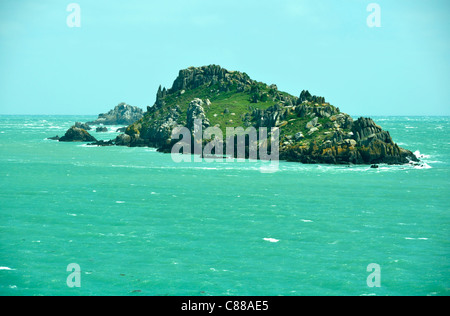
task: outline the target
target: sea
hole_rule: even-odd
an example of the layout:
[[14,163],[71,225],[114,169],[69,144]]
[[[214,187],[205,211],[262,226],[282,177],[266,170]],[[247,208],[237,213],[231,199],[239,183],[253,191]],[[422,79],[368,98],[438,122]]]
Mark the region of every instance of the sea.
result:
[[[153,148],[100,147],[79,143],[62,143],[45,138],[62,134],[77,121],[84,122],[94,120],[95,116],[2,116],[0,120],[0,296],[104,296],[345,296],[446,296],[450,294],[450,140],[447,134],[450,129],[450,117],[373,117],[374,121],[387,130],[399,145],[414,152],[422,160],[420,165],[380,165],[377,169],[364,166],[308,165],[281,161],[276,172],[265,172],[263,161],[229,161],[175,162],[170,154],[159,153]],[[118,134],[114,126],[108,133],[90,133],[99,139],[114,139]]]

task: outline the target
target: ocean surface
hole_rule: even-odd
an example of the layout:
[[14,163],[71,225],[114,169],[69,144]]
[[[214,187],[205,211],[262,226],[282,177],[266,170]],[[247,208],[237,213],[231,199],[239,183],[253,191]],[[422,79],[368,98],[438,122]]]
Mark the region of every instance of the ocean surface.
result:
[[[450,117],[373,117],[375,122],[390,132],[395,142],[422,157],[423,165],[388,166],[372,169],[368,166],[305,165],[280,161],[279,170],[273,173],[260,172],[264,161],[230,162],[173,162],[171,155],[158,153],[153,148],[90,147],[80,143],[60,143],[45,138],[63,134],[76,121],[86,122],[97,118],[93,116],[0,116],[0,295],[258,295],[450,295],[450,156]],[[119,133],[97,133],[91,134],[105,140],[113,138]],[[81,268],[78,275],[67,269],[73,262]],[[367,267],[373,263],[378,264],[379,273]],[[380,287],[371,287],[371,281],[378,280]]]

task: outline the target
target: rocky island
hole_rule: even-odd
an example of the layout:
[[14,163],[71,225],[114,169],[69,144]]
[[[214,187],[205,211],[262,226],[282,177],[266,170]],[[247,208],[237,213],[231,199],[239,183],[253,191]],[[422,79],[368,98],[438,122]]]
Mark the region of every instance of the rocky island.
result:
[[385,131],[370,118],[358,118],[355,122],[348,114],[341,112],[339,108],[327,103],[324,97],[316,96],[303,89],[299,97],[278,90],[276,85],[269,85],[253,80],[245,73],[227,70],[217,65],[193,67],[180,71],[171,88],[167,89],[159,87],[154,105],[148,108],[143,117],[129,126],[126,131],[115,139],[114,144],[122,146],[147,146],[154,147],[163,152],[169,152],[175,141],[171,139],[172,131],[176,126],[186,126],[192,130],[192,121],[196,118],[203,118],[203,127],[216,126],[225,131],[226,127],[278,127],[280,131],[280,159],[305,163],[346,164],[374,164],[378,163],[403,164],[418,160],[412,152],[397,145],[392,139],[388,131]]
[[68,130],[63,137],[56,139],[56,137],[53,139],[58,140],[61,142],[97,142],[96,138],[89,134],[85,129],[78,127],[75,125],[68,129]]
[[[125,103],[119,103],[116,107],[105,114],[99,114],[98,119],[94,121],[85,123],[77,122],[69,129],[63,137],[56,136],[47,138],[51,140],[57,140],[63,142],[98,142],[88,131],[92,129],[90,125],[101,125],[95,128],[95,133],[101,133],[108,132],[108,128],[102,125],[129,125],[143,117],[143,110],[138,107],[131,106]],[[125,132],[126,127],[116,129],[116,132]],[[102,146],[111,145],[113,142],[101,142]]]
[[85,123],[91,125],[129,125],[142,118],[144,113],[142,109],[138,107],[129,105],[123,102],[116,106],[116,107],[105,114],[103,113],[98,116],[97,120],[90,122]]
[[[237,71],[230,71],[216,65],[202,66],[180,70],[171,88],[167,89],[160,86],[156,94],[156,100],[153,106],[147,108],[147,112],[137,119],[130,123],[123,134],[108,142],[93,142],[97,145],[111,145],[135,147],[140,146],[156,147],[160,152],[169,152],[177,140],[172,140],[172,132],[175,127],[187,127],[192,133],[194,119],[202,119],[202,128],[219,127],[225,136],[226,127],[258,128],[265,127],[279,127],[280,135],[279,159],[304,163],[333,164],[403,164],[419,161],[411,151],[399,147],[393,140],[388,131],[384,130],[371,119],[361,117],[356,120],[336,107],[327,102],[324,97],[312,95],[309,91],[303,89],[298,97],[279,90],[275,84],[270,85],[253,80],[245,73]],[[127,104],[120,104],[106,115],[100,115],[98,120],[89,124],[109,122],[114,113],[128,109]]]

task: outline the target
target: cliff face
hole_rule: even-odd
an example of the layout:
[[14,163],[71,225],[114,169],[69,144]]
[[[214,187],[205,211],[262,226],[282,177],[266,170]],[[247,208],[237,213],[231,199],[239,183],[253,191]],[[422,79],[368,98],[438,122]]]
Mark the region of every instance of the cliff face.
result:
[[269,127],[278,127],[280,131],[280,159],[305,163],[354,164],[370,164],[379,163],[402,164],[418,160],[411,151],[400,148],[392,139],[389,132],[385,131],[370,118],[360,118],[355,121],[347,114],[343,113],[336,107],[326,102],[324,97],[311,95],[308,90],[303,90],[298,98],[278,90],[276,85],[269,85],[250,79],[247,74],[235,71],[230,71],[215,65],[196,68],[192,67],[180,71],[171,88],[158,88],[155,104],[148,108],[144,116],[129,126],[124,134],[119,136],[115,141],[116,145],[129,146],[146,146],[157,147],[160,151],[169,152],[175,142],[171,138],[172,130],[178,126],[187,126],[192,132],[194,119],[199,118],[203,119],[203,128],[210,126],[218,127],[226,134],[226,127]]

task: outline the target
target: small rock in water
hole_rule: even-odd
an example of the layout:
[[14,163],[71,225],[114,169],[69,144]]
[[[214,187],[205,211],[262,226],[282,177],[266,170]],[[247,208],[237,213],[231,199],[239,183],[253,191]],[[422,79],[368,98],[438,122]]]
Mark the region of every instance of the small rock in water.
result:
[[96,132],[108,132],[108,131],[107,127],[97,127],[96,130]]

